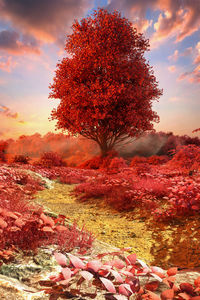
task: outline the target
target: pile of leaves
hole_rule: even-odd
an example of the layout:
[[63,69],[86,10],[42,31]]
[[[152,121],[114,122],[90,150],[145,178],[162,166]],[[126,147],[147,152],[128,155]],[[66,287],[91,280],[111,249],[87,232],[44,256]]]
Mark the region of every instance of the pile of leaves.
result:
[[[177,273],[177,268],[175,267],[168,269],[167,272],[157,266],[150,267],[145,263],[139,259],[137,259],[135,254],[131,254],[127,256],[124,253],[124,249],[109,253],[103,253],[96,256],[89,260],[87,257],[81,257],[75,256],[69,253],[64,254],[57,252],[53,253],[57,262],[61,267],[61,272],[57,275],[53,275],[50,277],[50,281],[40,281],[40,284],[48,286],[50,288],[44,289],[46,293],[50,294],[55,299],[62,295],[62,296],[67,298],[77,296],[88,297],[94,299],[99,291],[101,291],[106,299],[115,299],[120,300],[129,299],[130,296],[134,295],[136,300],[149,299],[155,300],[188,299],[200,299],[200,276],[194,280],[194,285],[187,283],[181,283],[180,286],[175,285],[175,276]],[[166,289],[162,291],[160,296],[155,293],[158,289],[161,282],[166,285]],[[84,289],[80,288],[83,283],[89,288],[89,293]]]

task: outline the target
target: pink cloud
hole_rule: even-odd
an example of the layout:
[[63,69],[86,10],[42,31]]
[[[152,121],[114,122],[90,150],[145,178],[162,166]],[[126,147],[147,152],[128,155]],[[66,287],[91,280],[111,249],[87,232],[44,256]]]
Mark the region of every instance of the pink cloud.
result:
[[178,81],[180,81],[186,79],[188,82],[193,83],[200,83],[200,65],[199,65],[192,71],[183,73],[179,76]]
[[[199,29],[200,25],[200,9],[199,0],[185,0],[183,1],[175,0],[123,0],[125,1],[118,0],[110,0],[108,7],[111,10],[116,9],[124,12],[126,16],[130,18],[133,24],[138,24],[138,29],[140,29],[141,31],[142,25],[146,19],[146,13],[148,9],[155,11],[160,11],[158,19],[154,24],[155,33],[153,35],[150,41],[153,47],[157,46],[161,42],[165,41],[167,38],[174,37],[176,38],[176,42],[178,42],[189,36]],[[152,25],[151,21],[146,29]]]
[[167,58],[171,61],[172,61],[176,62],[178,59],[179,55],[179,51],[177,50],[176,49],[172,55]]
[[[11,56],[9,56],[5,62],[5,58],[3,61],[0,61],[0,69],[6,72],[11,72],[13,68],[16,68],[14,67],[18,64],[14,61],[13,60]],[[0,59],[2,58],[1,56]]]
[[173,66],[169,66],[168,69],[170,72],[175,72],[176,70],[176,66],[172,65]]
[[196,46],[196,50],[195,48],[196,52],[196,56],[194,60],[194,64],[200,64],[200,42],[198,42]]
[[17,122],[21,124],[25,124],[25,121],[21,120],[18,120],[19,116],[20,115],[16,112],[12,112],[7,106],[0,104],[0,115],[1,115],[9,119],[13,119],[17,120]]

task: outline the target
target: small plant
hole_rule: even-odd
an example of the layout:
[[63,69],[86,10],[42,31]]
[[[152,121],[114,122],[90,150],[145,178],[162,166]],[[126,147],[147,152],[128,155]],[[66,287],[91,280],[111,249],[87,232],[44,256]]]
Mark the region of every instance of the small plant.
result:
[[23,250],[35,250],[42,245],[57,244],[58,248],[66,251],[70,251],[77,247],[79,248],[81,253],[85,253],[91,246],[94,239],[93,235],[88,232],[84,228],[80,231],[77,227],[75,223],[72,225],[67,225],[62,221],[66,218],[63,216],[58,216],[58,218],[52,218],[47,215],[43,212],[41,208],[37,210],[24,213],[21,213],[0,208],[0,249],[9,249],[10,246],[18,247]]

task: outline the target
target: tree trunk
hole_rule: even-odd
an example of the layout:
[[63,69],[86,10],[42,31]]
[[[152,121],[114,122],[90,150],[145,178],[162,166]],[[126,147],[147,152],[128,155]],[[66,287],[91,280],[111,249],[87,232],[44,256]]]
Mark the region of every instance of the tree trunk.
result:
[[111,148],[112,147],[108,147],[107,142],[103,143],[99,145],[101,151],[101,155],[102,157],[106,157],[109,151],[111,151],[113,147]]

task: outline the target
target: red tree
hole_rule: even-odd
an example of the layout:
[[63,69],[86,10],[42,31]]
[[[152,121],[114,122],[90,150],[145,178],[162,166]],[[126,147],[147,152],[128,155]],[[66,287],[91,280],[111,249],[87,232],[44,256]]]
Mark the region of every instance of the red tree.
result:
[[152,69],[146,61],[144,57],[144,52],[149,50],[149,41],[144,39],[143,35],[137,32],[126,18],[122,18],[119,12],[110,13],[103,9],[99,9],[91,16],[75,22],[72,27],[73,33],[67,36],[66,45],[65,49],[68,55],[61,62],[57,64],[57,68],[53,83],[49,86],[51,90],[49,98],[61,99],[58,107],[52,111],[51,118],[57,120],[57,128],[67,130],[70,134],[75,135],[79,134],[98,143],[101,150],[103,156],[116,145],[129,137],[134,137],[139,136],[142,132],[153,129],[153,122],[158,122],[159,118],[156,113],[152,110],[152,101],[157,99],[162,95]]

